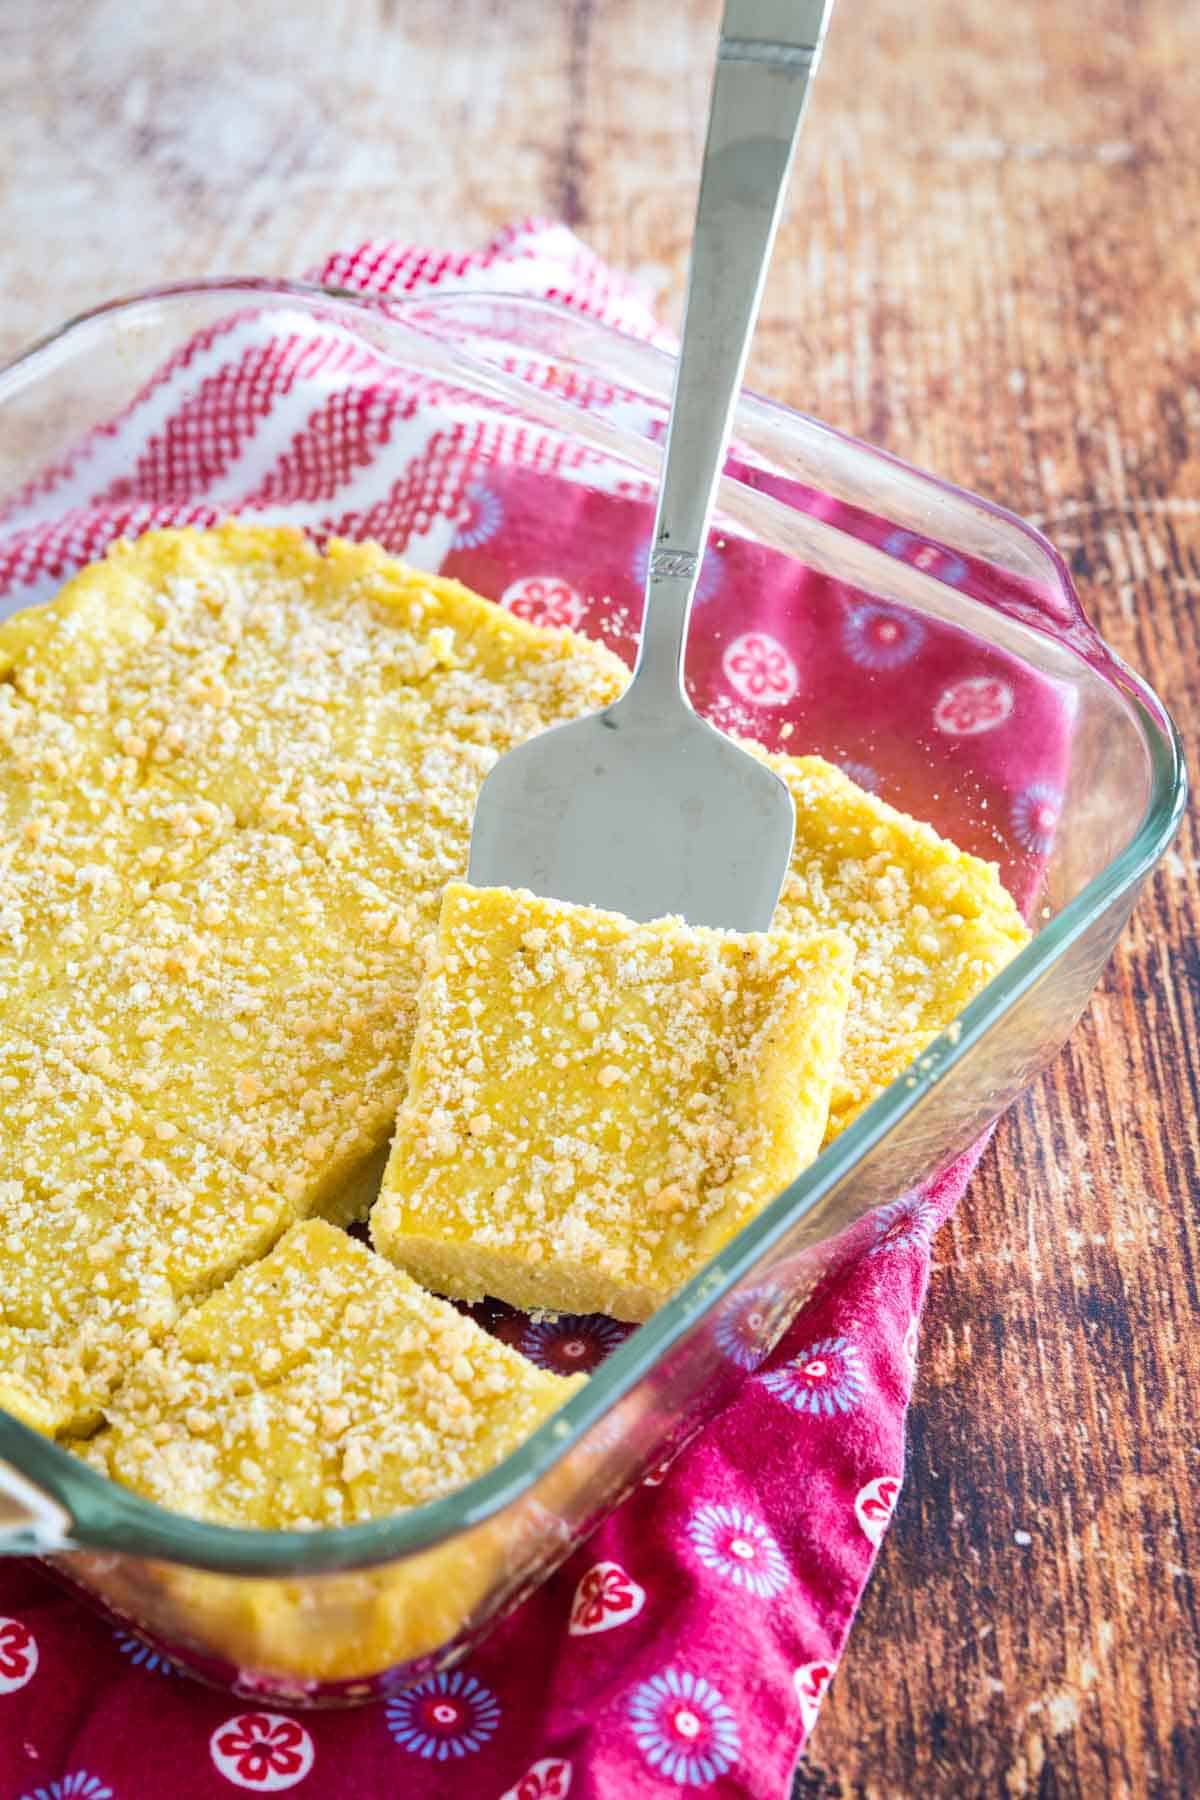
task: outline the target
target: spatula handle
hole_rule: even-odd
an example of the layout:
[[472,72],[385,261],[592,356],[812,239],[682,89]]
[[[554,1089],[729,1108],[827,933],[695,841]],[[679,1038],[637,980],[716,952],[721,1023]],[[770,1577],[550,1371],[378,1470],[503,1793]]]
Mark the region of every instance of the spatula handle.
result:
[[685,305],[684,320],[648,576],[637,678],[626,699],[670,699],[682,694],[682,663],[688,619],[729,435],[807,93],[820,53],[832,0],[727,0],[719,44]]

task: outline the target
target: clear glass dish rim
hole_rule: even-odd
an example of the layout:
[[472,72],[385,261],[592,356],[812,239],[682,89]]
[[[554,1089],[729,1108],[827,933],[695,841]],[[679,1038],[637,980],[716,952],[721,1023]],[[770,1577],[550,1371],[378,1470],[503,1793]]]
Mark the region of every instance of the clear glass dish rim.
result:
[[[1096,636],[1104,667],[1091,663],[1134,714],[1150,759],[1151,789],[1145,812],[1132,839],[965,1009],[956,1022],[790,1185],[782,1191],[708,1265],[607,1359],[581,1390],[499,1465],[450,1495],[388,1518],[310,1532],[264,1531],[210,1523],[170,1512],[109,1479],[0,1409],[0,1457],[69,1513],[72,1525],[64,1549],[100,1550],[154,1558],[225,1574],[288,1577],[364,1569],[417,1553],[484,1523],[520,1497],[561,1459],[755,1266],[781,1236],[829,1193],[1109,907],[1154,867],[1175,833],[1186,801],[1187,780],[1180,736],[1161,699]],[[413,328],[403,317],[437,310],[438,301],[490,300],[533,316],[556,315],[627,345],[630,339],[594,318],[551,302],[498,291],[395,297],[267,278],[220,277],[163,284],[81,312],[0,365],[0,423],[9,379],[81,329],[151,302],[241,294],[271,295],[308,304],[331,300]],[[747,399],[836,439],[865,457],[903,470],[1006,523],[1037,546],[1075,601],[1073,582],[1060,554],[1043,534],[1016,514],[781,404],[744,393]],[[635,339],[640,349],[671,362],[669,352]],[[494,365],[479,366],[494,380]]]

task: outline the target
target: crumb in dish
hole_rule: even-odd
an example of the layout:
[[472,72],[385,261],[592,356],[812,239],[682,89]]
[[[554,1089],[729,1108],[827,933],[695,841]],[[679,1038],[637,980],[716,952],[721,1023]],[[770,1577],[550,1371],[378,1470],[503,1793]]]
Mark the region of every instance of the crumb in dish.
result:
[[229,807],[184,793],[160,772],[139,769],[97,737],[86,716],[33,703],[0,677],[0,988],[6,1010],[63,974],[71,957],[110,922],[166,884],[177,880],[233,829]]
[[41,995],[33,1025],[79,1064],[129,1093],[177,1134],[202,1142],[247,1174],[274,1185],[305,1213],[321,1206],[388,1135],[405,1078],[415,980],[413,949],[403,907],[359,871],[333,872],[312,846],[271,831],[245,826],[189,873],[104,930],[74,958],[66,977]]
[[[238,1180],[269,1188],[285,1205],[276,1228],[316,1210],[348,1218],[347,1195],[386,1144],[404,1085],[421,948],[446,881],[464,869],[475,792],[499,750],[561,717],[604,703],[625,685],[626,669],[602,647],[526,624],[455,584],[409,569],[374,546],[332,543],[324,555],[295,530],[227,525],[212,531],[160,531],[120,544],[69,582],[57,598],[0,624],[0,1024],[87,1074]],[[0,1231],[20,1237],[16,1199],[0,1208]],[[46,1427],[78,1421],[54,1406],[37,1412]],[[71,1186],[69,1139],[64,1138],[62,1191]]]
[[[546,630],[519,619],[452,580],[413,569],[373,544],[331,540],[322,553],[296,529],[228,523],[212,529],[161,529],[116,545],[72,579],[55,600],[0,623],[0,676],[36,706],[67,714],[103,753],[168,775],[194,798],[231,807],[240,823],[263,823],[265,804],[286,807],[298,796],[333,806],[348,785],[355,813],[375,796],[438,803],[443,773],[432,753],[470,746],[480,753],[449,773],[478,784],[498,754],[548,725],[601,707],[624,690],[629,672],[614,654],[578,634]],[[473,797],[464,808],[457,794],[450,809],[468,834]],[[393,823],[394,842],[423,817],[415,812]],[[368,867],[378,877],[389,861],[377,855]]]
[[[227,1526],[306,1530],[382,1517],[446,1494],[499,1463],[583,1385],[584,1376],[560,1376],[539,1368],[342,1231],[321,1220],[294,1227],[265,1255],[183,1316],[165,1341],[139,1356],[95,1437],[73,1446],[94,1468],[173,1511]],[[344,1683],[343,1698],[366,1697],[365,1678],[442,1650],[466,1630],[488,1596],[514,1590],[551,1544],[566,1545],[564,1523],[546,1505],[530,1500],[398,1562],[294,1581],[216,1573],[179,1564],[78,1553],[66,1559],[71,1572],[121,1614],[169,1641],[217,1657],[246,1682],[268,1670],[272,1685],[294,1682],[301,1697],[323,1682]]]
[[[123,1372],[189,1303],[265,1252],[290,1224],[318,1213],[342,1223],[362,1213],[406,1085],[422,962],[447,886],[464,874],[475,794],[497,755],[536,731],[615,699],[628,673],[609,651],[576,634],[538,629],[453,582],[409,568],[373,545],[332,542],[321,552],[296,530],[231,523],[212,530],[161,530],[115,546],[47,603],[0,623],[0,1006],[11,1092],[0,1187],[5,1404],[49,1432],[94,1424]],[[1027,933],[995,870],[874,798],[819,758],[771,757],[797,799],[797,839],[774,933],[834,942],[841,986],[853,945],[847,1023],[824,1131],[826,1140],[852,1120],[1026,941]],[[737,1207],[699,1223],[689,1244],[669,1220],[670,1170],[640,1170],[660,1187],[650,1229],[680,1252],[628,1281],[598,1264],[554,1301],[533,1284],[531,1302],[645,1316],[743,1215]],[[823,1062],[791,1127],[769,1143],[754,1192],[764,1201],[819,1147]],[[611,1112],[619,1085],[598,1079],[620,1063],[614,1054],[597,1066],[596,1105]],[[64,1275],[50,1239],[57,1220],[75,1266]],[[555,1150],[543,1191],[572,1158]],[[376,1213],[382,1243],[396,1192]],[[668,1104],[697,1125],[674,1090]]]

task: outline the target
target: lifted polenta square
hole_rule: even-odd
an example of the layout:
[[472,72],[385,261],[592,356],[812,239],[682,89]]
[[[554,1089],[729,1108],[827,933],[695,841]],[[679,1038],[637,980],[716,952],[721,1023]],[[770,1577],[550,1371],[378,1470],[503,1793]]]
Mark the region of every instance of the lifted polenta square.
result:
[[618,915],[511,891],[454,884],[443,901],[436,955],[422,989],[409,1083],[371,1230],[376,1246],[437,1291],[473,1300],[488,1293],[521,1305],[645,1319],[816,1155],[824,1132],[849,993],[852,947],[837,933],[743,935],[688,927],[675,918],[640,925]]

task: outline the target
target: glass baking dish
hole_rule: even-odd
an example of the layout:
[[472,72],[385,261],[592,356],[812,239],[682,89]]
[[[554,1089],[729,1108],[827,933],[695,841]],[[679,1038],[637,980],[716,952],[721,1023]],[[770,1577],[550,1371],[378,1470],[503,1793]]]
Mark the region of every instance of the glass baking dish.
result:
[[[0,1412],[0,1551],[36,1555],[185,1668],[255,1697],[334,1705],[397,1688],[453,1661],[555,1566],[620,1498],[712,1414],[772,1347],[815,1285],[872,1230],[871,1209],[931,1180],[972,1143],[1060,1047],[1090,995],[1141,886],[1173,835],[1186,794],[1179,742],[1161,702],[1093,633],[1054,548],[1019,519],[786,408],[747,396],[740,404],[708,562],[739,607],[735,640],[701,588],[689,648],[689,685],[719,723],[793,752],[818,751],[970,849],[998,861],[1033,930],[1033,940],[878,1100],[678,1294],[612,1354],[566,1407],[494,1470],[450,1496],[390,1519],[309,1533],[255,1532],[202,1523],[155,1508]],[[118,420],[169,380],[200,397],[215,347],[240,339],[336,348],[307,362],[314,398],[388,402],[399,420],[441,408],[452,450],[469,445],[471,481],[456,485],[452,453],[434,470],[432,494],[401,518],[384,507],[332,521],[319,490],[241,510],[348,535],[375,535],[423,567],[442,567],[494,597],[560,607],[559,623],[596,624],[627,655],[634,644],[671,356],[554,305],[478,292],[377,300],[275,282],[210,282],[148,293],[78,318],[0,372],[0,614],[44,596],[100,546],[80,529],[84,503],[103,491],[106,535],[223,517],[230,499],[196,447],[123,468]],[[931,715],[904,720],[885,677],[914,641],[949,671]],[[853,677],[836,692],[805,688],[802,658],[776,655],[781,616],[792,644],[841,642]],[[1039,778],[1009,792],[994,748],[1012,715],[1039,759]],[[511,568],[489,560],[487,516],[501,505],[523,550]],[[739,672],[736,703],[713,701],[715,667]]]

